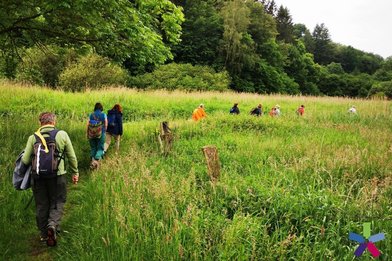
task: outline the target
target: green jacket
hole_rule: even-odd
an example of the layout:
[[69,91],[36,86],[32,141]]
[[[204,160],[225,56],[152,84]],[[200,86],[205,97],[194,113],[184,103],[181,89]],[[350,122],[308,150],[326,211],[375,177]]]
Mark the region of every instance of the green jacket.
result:
[[[68,159],[69,167],[71,174],[75,175],[79,175],[78,172],[78,165],[76,156],[70,139],[68,135],[65,131],[61,130],[57,133],[55,140],[56,140],[56,147],[60,154],[64,153],[67,159]],[[25,150],[25,152],[22,158],[22,162],[26,165],[30,165],[32,161],[32,157],[34,152],[34,145],[36,141],[35,136],[31,135],[28,139]],[[64,162],[62,159],[58,167],[58,175],[62,175],[66,173]],[[47,125],[41,129],[41,132],[45,132],[53,130],[55,126]]]

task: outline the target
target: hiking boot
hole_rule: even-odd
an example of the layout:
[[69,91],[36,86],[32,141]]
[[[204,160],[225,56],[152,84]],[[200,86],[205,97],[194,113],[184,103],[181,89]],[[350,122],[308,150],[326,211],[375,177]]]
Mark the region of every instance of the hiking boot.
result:
[[98,161],[94,159],[94,160],[91,161],[90,165],[90,169],[93,170],[97,169],[99,165]]
[[56,228],[53,226],[49,226],[47,231],[48,237],[46,241],[47,245],[48,246],[52,247],[56,246],[57,243],[56,238]]

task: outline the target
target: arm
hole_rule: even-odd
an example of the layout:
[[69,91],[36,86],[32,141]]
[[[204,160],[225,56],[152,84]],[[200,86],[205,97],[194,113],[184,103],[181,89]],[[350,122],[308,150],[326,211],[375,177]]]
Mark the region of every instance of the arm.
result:
[[32,164],[31,163],[31,157],[33,154],[35,138],[34,135],[31,135],[28,139],[26,146],[24,150],[25,152],[22,158],[22,160],[23,164],[28,165]]
[[118,118],[119,133],[119,135],[122,135],[123,133],[123,128],[122,115],[120,114]]
[[62,135],[64,138],[64,143],[65,141],[64,148],[64,152],[66,157],[67,157],[71,174],[72,174],[75,176],[79,176],[78,168],[78,164],[75,152],[71,141],[67,133],[63,131]]
[[108,115],[104,114],[104,120],[105,118],[104,122],[104,126],[106,132],[108,125],[108,121],[107,116]]

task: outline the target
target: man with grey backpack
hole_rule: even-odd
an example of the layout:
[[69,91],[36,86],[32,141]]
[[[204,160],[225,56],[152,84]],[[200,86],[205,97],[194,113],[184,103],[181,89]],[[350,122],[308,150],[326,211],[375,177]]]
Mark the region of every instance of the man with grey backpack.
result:
[[77,184],[79,177],[77,159],[70,139],[66,131],[55,129],[56,119],[55,113],[45,112],[40,114],[39,119],[41,127],[35,133],[28,138],[27,144],[22,157],[23,164],[27,165],[32,165],[32,187],[36,208],[36,220],[42,242],[46,242],[48,246],[55,246],[57,242],[57,233],[63,213],[64,205],[66,201],[66,179],[65,158],[67,158],[69,165],[69,169],[72,175],[73,184]]

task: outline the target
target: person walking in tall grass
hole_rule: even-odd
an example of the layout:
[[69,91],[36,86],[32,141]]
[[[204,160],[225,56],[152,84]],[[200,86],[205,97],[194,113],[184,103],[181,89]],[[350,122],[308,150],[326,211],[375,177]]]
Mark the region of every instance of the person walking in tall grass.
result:
[[203,103],[198,106],[199,107],[195,109],[192,114],[192,118],[194,121],[198,121],[201,120],[201,119],[206,117],[207,115],[204,108],[205,108]]
[[240,109],[239,111],[238,103],[234,103],[233,107],[230,109],[230,114],[236,114],[236,115],[240,114]]
[[115,142],[115,149],[117,154],[119,152],[120,144],[120,140],[123,133],[122,111],[122,108],[120,104],[115,104],[113,108],[109,110],[107,115],[108,121],[108,127],[106,133],[106,139],[104,147],[104,152],[106,153],[111,143],[112,136],[114,138]]
[[304,115],[305,110],[305,106],[303,105],[301,105],[296,111],[297,115],[302,116]]
[[64,203],[65,205],[67,192],[66,185],[66,171],[64,161],[67,158],[74,185],[79,181],[78,162],[70,138],[66,132],[55,128],[56,122],[56,118],[55,114],[48,112],[40,113],[39,120],[41,126],[35,134],[29,137],[25,148],[25,152],[22,158],[22,162],[26,165],[32,164],[33,170],[33,178],[32,187],[36,208],[36,218],[37,226],[40,232],[40,240],[47,243],[48,246],[56,246],[56,236],[63,213]]
[[252,109],[250,113],[251,115],[260,116],[264,113],[263,112],[262,104],[259,104],[258,106]]
[[99,161],[103,158],[104,154],[104,146],[105,142],[106,130],[108,125],[107,116],[103,111],[103,107],[101,103],[96,103],[94,108],[94,112],[90,114],[87,127],[87,136],[89,140],[90,148],[91,163],[90,165],[91,169],[97,169],[99,166]]

